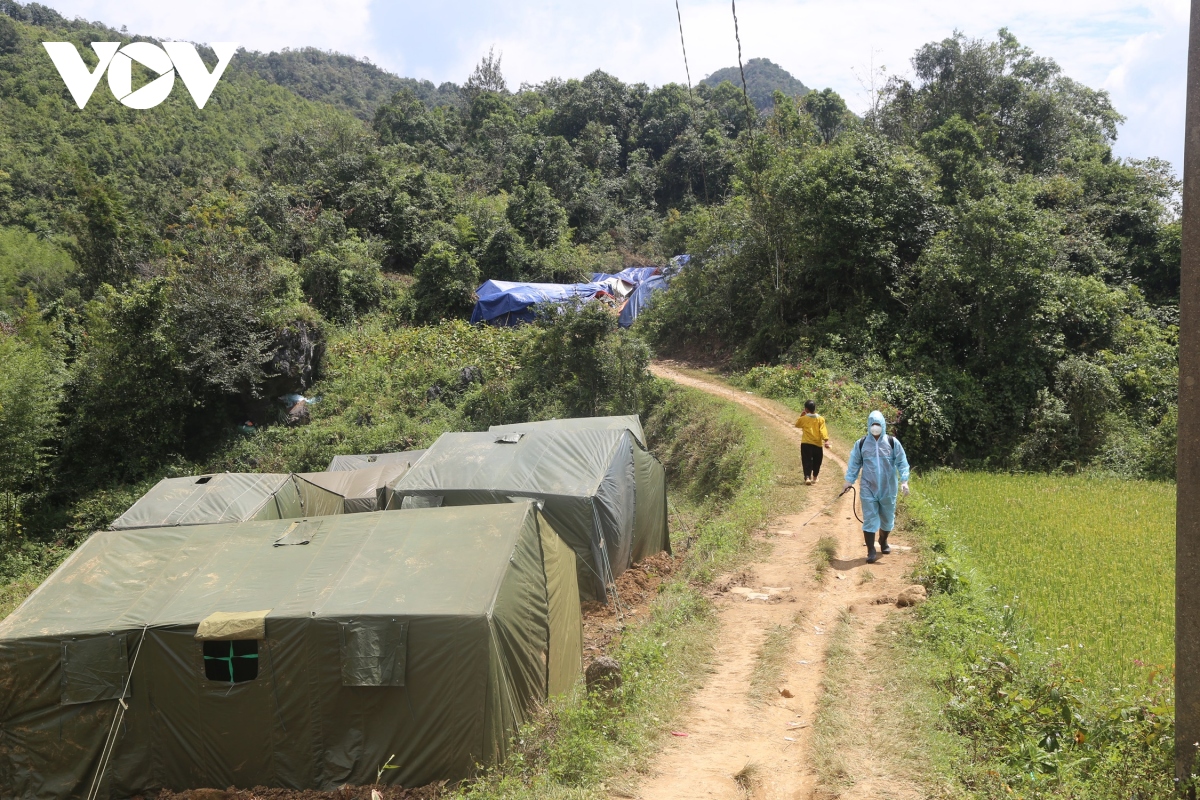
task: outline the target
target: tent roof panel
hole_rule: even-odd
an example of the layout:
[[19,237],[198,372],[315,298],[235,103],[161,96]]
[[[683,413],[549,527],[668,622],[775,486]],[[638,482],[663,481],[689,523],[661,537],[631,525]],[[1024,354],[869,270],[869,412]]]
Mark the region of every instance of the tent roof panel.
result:
[[470,320],[472,324],[497,318],[509,313],[523,311],[533,304],[563,302],[574,298],[583,299],[592,298],[599,292],[609,290],[606,285],[598,283],[569,284],[527,283],[489,280],[476,289],[477,301]]
[[420,459],[426,451],[422,449],[397,452],[366,454],[335,455],[326,470],[331,472],[349,470],[355,470],[383,464],[404,464],[410,466]]
[[386,485],[408,469],[407,463],[387,462],[374,464],[359,469],[308,473],[297,473],[297,477],[347,499],[368,498],[374,500],[378,489]]
[[9,639],[198,623],[212,613],[268,609],[270,619],[396,614],[413,616],[485,614],[490,608],[516,542],[527,527],[535,524],[533,503],[522,503],[386,512],[318,518],[310,522],[319,525],[307,545],[275,546],[276,540],[302,520],[284,520],[96,533],[12,614],[0,624],[0,638]]
[[572,431],[589,429],[612,430],[630,430],[641,445],[646,448],[646,437],[638,415],[568,418],[490,426],[489,432],[495,433],[543,430]]
[[542,496],[591,497],[612,463],[615,448],[628,433],[625,429],[585,429],[567,432],[548,429],[525,430],[517,443],[500,443],[498,433],[446,433],[439,438],[422,459],[394,486],[397,494],[436,494],[440,490],[476,490],[508,495],[534,494]]
[[218,473],[218,474],[162,479],[112,524],[112,529],[124,529],[198,524],[217,522],[237,522],[251,518],[289,479],[288,474]]

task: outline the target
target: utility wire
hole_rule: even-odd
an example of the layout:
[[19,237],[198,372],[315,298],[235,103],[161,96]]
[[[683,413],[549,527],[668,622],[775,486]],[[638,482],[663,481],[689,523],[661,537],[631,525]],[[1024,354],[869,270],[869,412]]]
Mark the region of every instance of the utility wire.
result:
[[747,122],[749,127],[751,145],[753,150],[755,112],[752,108],[748,93],[747,84],[743,66],[742,51],[738,21],[736,10],[736,0],[731,0],[731,4],[735,31],[735,38],[737,45],[739,71],[741,78],[743,89],[743,94],[748,116]]
[[700,165],[702,176],[702,184],[705,196],[705,202],[709,203],[709,198],[703,149],[700,132],[695,119],[695,99],[690,78],[690,69],[687,56],[679,0],[675,0],[681,43],[690,102],[689,115],[693,131],[696,135],[700,152]]
[[685,67],[685,72],[687,76],[688,87],[690,96],[692,90],[692,85],[690,79],[690,69],[688,65],[688,61],[680,8],[679,4],[679,0],[675,0],[675,6],[677,13],[677,18],[679,27],[682,51]]
[[[748,95],[748,88],[744,70],[739,26],[736,11],[736,0],[731,0],[731,8],[733,17],[738,56],[739,71],[742,83],[744,100],[747,112],[747,120],[750,144],[750,166],[754,174],[757,192],[762,196],[764,203],[767,199],[766,194],[762,187],[762,182],[754,138],[754,125],[757,115],[757,110],[752,105]],[[777,242],[772,246],[771,225],[768,217],[764,228],[767,238],[768,247],[774,247],[775,263],[774,287],[778,297],[782,289],[781,272]],[[783,317],[783,310],[781,302],[778,306],[781,322]]]

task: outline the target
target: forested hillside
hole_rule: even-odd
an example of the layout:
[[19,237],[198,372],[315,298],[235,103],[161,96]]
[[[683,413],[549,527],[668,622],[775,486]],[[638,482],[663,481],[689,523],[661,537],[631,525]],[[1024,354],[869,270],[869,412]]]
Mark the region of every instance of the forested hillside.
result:
[[242,70],[289,89],[306,99],[327,103],[369,122],[378,108],[396,93],[406,88],[431,107],[444,106],[461,107],[462,100],[458,85],[448,82],[435,86],[431,81],[397,77],[368,62],[343,54],[322,51],[315,48],[300,48],[268,53],[240,50],[231,65],[231,70]]
[[744,72],[747,93],[752,104],[760,111],[770,111],[774,104],[774,92],[779,91],[789,98],[796,98],[808,94],[811,90],[787,71],[765,58],[750,58],[740,70],[737,66],[719,69],[703,79],[702,85],[716,87],[725,82],[729,82],[738,87],[742,86],[742,76]]
[[[344,57],[307,50],[238,55],[202,112],[181,88],[151,111],[125,108],[101,84],[84,111],[77,109],[39,42],[87,42],[137,37],[6,0],[0,3],[0,483],[6,532],[53,538],[70,517],[78,527],[104,520],[91,502],[164,474],[216,466],[310,466],[341,448],[417,444],[442,428],[583,409],[638,410],[642,390],[619,376],[645,362],[644,337],[664,352],[685,346],[725,355],[733,366],[769,365],[778,381],[813,374],[860,381],[900,415],[899,429],[920,463],[957,462],[1041,470],[1098,465],[1128,474],[1172,474],[1179,241],[1175,183],[1166,164],[1117,160],[1110,150],[1120,118],[1104,94],[1080,85],[1003,33],[993,43],[950,37],[915,54],[915,81],[892,80],[866,118],[856,118],[834,92],[775,92],[768,114],[749,113],[740,85],[627,84],[602,72],[511,90],[490,54],[460,86],[418,84]],[[474,288],[485,279],[576,280],[593,271],[657,263],[685,251],[696,258],[630,337],[601,315],[572,316],[471,357],[458,328],[420,326],[468,317]],[[288,426],[280,395],[329,391],[338,402],[313,405],[311,434]],[[413,373],[382,369],[378,361],[416,352],[427,366]],[[429,354],[434,345],[469,354],[442,360]],[[364,362],[379,367],[370,380],[353,377]]]
[[761,129],[741,141],[734,195],[719,205],[692,208],[671,224],[695,259],[657,311],[650,334],[660,346],[688,345],[698,351],[725,348],[735,362],[800,365],[770,379],[798,382],[814,374],[855,375],[901,412],[899,432],[921,463],[979,464],[1038,471],[1098,466],[1125,475],[1174,476],[1180,238],[1178,183],[1166,162],[1118,160],[1111,150],[1121,118],[1105,93],[1080,85],[1003,30],[994,42],[955,36],[923,46],[913,57],[914,80],[891,79],[864,120],[839,111],[833,93],[810,93],[797,105],[782,95]]
[[[683,245],[670,240],[669,217],[731,194],[747,111],[740,91],[727,84],[690,95],[684,86],[628,85],[602,72],[511,92],[497,60],[487,56],[461,86],[434,89],[341,57],[309,51],[237,55],[202,112],[180,87],[158,108],[137,111],[118,104],[102,82],[84,110],[78,110],[39,42],[71,40],[93,65],[89,42],[136,39],[96,23],[67,20],[46,7],[3,2],[0,17],[0,338],[5,368],[0,374],[0,482],[5,533],[50,539],[103,524],[136,487],[165,474],[228,466],[242,469],[315,467],[337,450],[424,445],[442,430],[539,415],[639,409],[644,347],[615,331],[615,320],[589,313],[548,327],[544,335],[499,339],[477,353],[452,329],[417,327],[469,315],[474,288],[485,278],[573,280],[592,271],[662,261]],[[371,380],[357,373],[381,351],[406,360],[423,352],[417,371],[384,364]],[[298,427],[278,398],[295,393],[321,396]],[[417,332],[400,350],[387,343],[402,328]],[[396,86],[367,121],[355,117]],[[431,348],[453,348],[458,358],[430,356]]]

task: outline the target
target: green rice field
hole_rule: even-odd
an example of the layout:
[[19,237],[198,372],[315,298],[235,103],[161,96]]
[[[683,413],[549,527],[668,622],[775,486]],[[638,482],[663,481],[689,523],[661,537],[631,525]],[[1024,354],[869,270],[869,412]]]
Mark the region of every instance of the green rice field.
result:
[[1090,477],[1028,476],[979,473],[935,472],[919,480],[919,490],[932,503],[937,524],[976,571],[976,581],[999,590],[999,601],[1012,602],[1040,640],[1061,650],[1065,661],[1072,661],[1081,676],[1100,685],[1137,681],[1147,666],[1173,665],[1174,605],[1175,484]]

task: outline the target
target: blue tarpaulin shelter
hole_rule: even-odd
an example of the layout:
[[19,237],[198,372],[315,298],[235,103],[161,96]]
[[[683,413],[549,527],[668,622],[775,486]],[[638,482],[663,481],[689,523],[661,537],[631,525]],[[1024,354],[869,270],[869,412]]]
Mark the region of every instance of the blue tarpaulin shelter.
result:
[[479,287],[476,293],[478,299],[472,314],[471,323],[488,322],[499,325],[513,325],[534,320],[534,306],[540,303],[554,303],[575,300],[582,302],[592,299],[600,292],[608,291],[608,287],[599,283],[572,284],[527,283],[489,280]]
[[[595,273],[591,276],[594,282],[615,279],[619,279],[635,287],[620,311],[619,322],[621,327],[630,327],[648,304],[653,294],[658,291],[667,289],[671,278],[677,270],[672,268],[646,267],[631,267],[611,275],[604,273]],[[687,261],[685,257],[678,257],[675,261],[678,268]]]
[[676,256],[668,267],[629,267],[617,273],[593,273],[589,283],[573,284],[530,283],[489,280],[478,288],[476,304],[471,317],[472,324],[487,322],[496,325],[510,326],[532,321],[535,316],[535,306],[542,303],[587,302],[599,297],[604,298],[619,312],[619,325],[629,328],[647,305],[655,292],[666,289],[671,279],[689,260],[689,256]]

